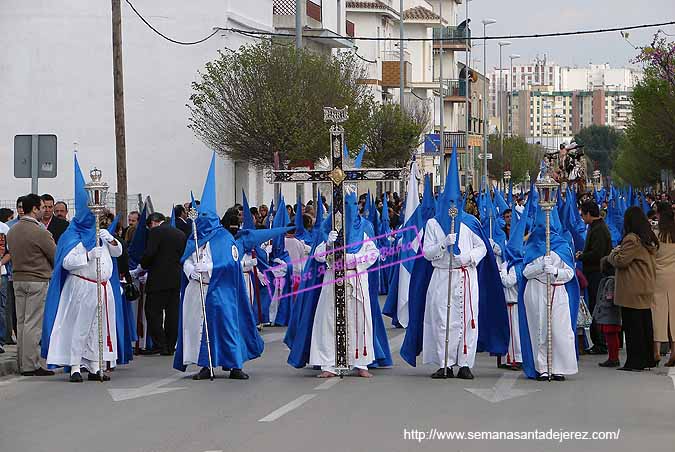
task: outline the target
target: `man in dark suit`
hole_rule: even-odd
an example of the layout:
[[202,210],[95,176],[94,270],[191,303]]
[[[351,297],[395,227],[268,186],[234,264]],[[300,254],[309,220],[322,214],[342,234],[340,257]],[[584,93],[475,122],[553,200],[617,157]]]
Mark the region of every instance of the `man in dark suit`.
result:
[[186,239],[185,234],[177,228],[172,227],[161,213],[154,212],[147,219],[150,230],[148,234],[146,248],[140,264],[143,269],[148,271],[148,277],[145,289],[147,296],[145,312],[148,323],[148,330],[154,344],[153,348],[141,353],[150,355],[155,354],[169,355],[173,354],[177,338],[178,315],[182,267],[180,261],[184,250]]
[[187,209],[182,205],[177,205],[174,207],[174,211],[176,226],[176,228],[180,229],[185,235],[188,239],[192,234],[192,221],[188,219]]
[[57,244],[60,237],[69,226],[69,222],[54,215],[54,206],[55,202],[53,196],[49,194],[44,194],[40,197],[45,205],[44,214],[42,219],[42,223],[50,233],[51,233],[55,243]]

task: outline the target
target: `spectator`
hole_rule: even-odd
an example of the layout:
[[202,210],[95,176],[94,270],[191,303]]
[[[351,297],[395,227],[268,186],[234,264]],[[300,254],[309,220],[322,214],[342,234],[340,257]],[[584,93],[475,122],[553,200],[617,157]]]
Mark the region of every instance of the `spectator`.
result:
[[142,352],[142,354],[153,355],[153,354],[172,355],[174,351],[177,338],[178,326],[178,315],[182,266],[180,262],[186,242],[185,234],[177,228],[171,227],[162,214],[155,212],[148,217],[149,229],[146,248],[141,261],[141,267],[149,272],[145,289],[147,296],[145,311],[149,332],[154,344],[153,348]]
[[[8,345],[12,345],[16,344],[12,334],[17,332],[17,325],[12,273],[11,257],[7,251],[4,259],[6,260],[5,267],[8,279],[6,307],[5,312],[5,318],[6,334],[4,340],[4,344]],[[16,202],[17,217],[6,222],[7,226],[11,229],[19,220],[22,215],[23,217],[23,197],[19,197]]]
[[[600,260],[611,252],[611,234],[605,222],[600,216],[600,208],[594,200],[588,200],[581,205],[581,216],[588,229],[586,237],[584,250],[576,253],[576,258],[583,263],[583,273],[588,282],[589,301],[588,306],[590,312],[594,312],[599,285],[603,275],[600,266]],[[607,353],[606,345],[597,323],[594,319],[591,328],[591,339],[594,345],[585,352],[591,354],[603,354]]]
[[182,231],[186,237],[190,237],[192,234],[192,222],[188,218],[188,214],[186,208],[182,205],[176,205],[174,208],[174,212],[176,224],[176,228]]
[[128,244],[130,243],[132,239],[139,221],[140,215],[138,211],[132,211],[128,213],[127,220],[128,225],[124,233],[123,237],[124,241]]
[[67,221],[68,219],[68,208],[67,204],[63,201],[59,201],[54,204],[54,215],[57,217]]
[[260,226],[264,227],[265,221],[267,216],[269,212],[269,209],[267,205],[263,204],[259,206],[259,215],[260,219],[259,224]]
[[41,198],[44,204],[44,208],[43,217],[40,219],[45,227],[52,235],[56,244],[57,244],[60,237],[67,228],[70,222],[54,216],[54,198],[49,194],[43,194]]
[[[5,344],[5,339],[7,336],[6,328],[7,328],[5,312],[6,308],[8,285],[8,279],[6,265],[9,261],[10,254],[6,252],[6,236],[9,230],[9,228],[4,221],[0,221],[0,355],[5,352],[3,347]],[[0,220],[1,220],[6,216],[0,214]]]
[[16,203],[17,216],[16,218],[12,220],[8,220],[7,224],[10,228],[19,221],[19,220],[23,215],[24,214],[23,207],[23,196],[18,197]]
[[3,223],[7,224],[8,222],[12,221],[14,217],[14,213],[11,209],[7,208],[0,208],[0,222]]
[[44,218],[44,203],[38,195],[30,194],[22,198],[23,215],[18,223],[11,228],[7,236],[7,246],[12,255],[13,279],[17,317],[18,366],[23,376],[44,376],[53,375],[53,372],[45,370],[40,364],[40,343],[44,304],[53,268],[56,245],[51,235],[38,222]]
[[616,269],[614,304],[621,307],[621,313],[625,338],[627,358],[620,370],[631,371],[638,371],[655,366],[653,351],[653,327],[651,313],[655,288],[655,255],[659,247],[658,239],[652,230],[646,216],[638,206],[629,207],[624,216],[624,236],[620,245],[613,249],[606,261]]
[[660,345],[664,342],[670,342],[670,358],[664,366],[669,367],[675,367],[675,282],[672,277],[675,273],[675,221],[672,206],[667,202],[660,202],[657,207],[658,211],[658,229],[659,249],[656,255],[656,275],[654,301],[652,308],[652,316],[654,331],[654,357],[656,362],[660,361]]

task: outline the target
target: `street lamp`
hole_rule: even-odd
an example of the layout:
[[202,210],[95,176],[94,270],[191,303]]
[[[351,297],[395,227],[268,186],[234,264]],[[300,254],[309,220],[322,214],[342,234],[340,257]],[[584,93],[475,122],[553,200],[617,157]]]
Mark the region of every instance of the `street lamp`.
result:
[[487,46],[486,44],[487,26],[498,22],[494,19],[482,19],[482,23],[484,27],[483,58],[483,74],[485,78],[483,89],[483,147],[482,151],[483,155],[483,180],[482,184],[487,188],[488,170],[487,160],[488,146],[488,136],[487,134],[489,121],[487,87],[487,56],[486,52]]
[[509,77],[510,81],[509,100],[508,110],[509,114],[509,136],[513,136],[513,120],[512,116],[513,112],[513,107],[512,103],[513,99],[512,94],[513,96],[513,60],[522,57],[517,54],[513,54],[509,57],[510,59],[510,68]]
[[[465,76],[465,138],[465,155],[468,160],[469,158],[469,129],[471,122],[469,103],[470,102],[469,93],[469,87],[470,79],[469,75],[471,64],[471,44],[469,39],[470,33],[469,2],[472,0],[466,0],[466,5],[465,36],[465,55],[466,59]],[[464,170],[466,174],[470,174],[471,180],[471,185],[473,185],[474,172],[473,157],[471,156],[468,167]],[[467,168],[470,171],[466,171]]]
[[600,170],[594,170],[593,175],[593,181],[596,191],[599,191],[601,188],[601,174]]
[[500,157],[503,162],[503,155],[504,133],[503,117],[502,96],[501,97],[502,87],[503,68],[502,59],[502,53],[503,47],[511,45],[511,41],[498,41],[499,49],[499,80],[498,103],[499,112],[500,134]]

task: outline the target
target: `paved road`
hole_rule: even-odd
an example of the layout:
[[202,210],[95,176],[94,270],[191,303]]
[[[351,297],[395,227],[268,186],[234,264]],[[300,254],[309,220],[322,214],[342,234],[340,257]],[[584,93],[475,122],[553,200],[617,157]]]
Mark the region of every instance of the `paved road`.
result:
[[[171,369],[171,357],[139,357],[129,366],[115,370],[109,383],[68,384],[63,374],[48,378],[7,377],[0,380],[0,451],[64,451],[75,452],[164,451],[189,452],[246,450],[283,452],[312,451],[410,451],[421,450],[468,451],[478,450],[529,451],[574,450],[585,451],[675,451],[675,378],[662,369],[636,374],[598,368],[601,357],[582,357],[580,374],[564,383],[526,381],[519,374],[495,368],[493,357],[478,356],[474,381],[429,379],[432,368],[410,368],[396,354],[395,368],[374,371],[375,378],[369,380],[350,377],[325,381],[314,378],[315,371],[291,369],[285,362],[288,351],[282,342],[283,328],[267,328],[264,333],[267,342],[264,356],[247,365],[250,381],[233,381],[220,377],[215,382],[193,380]],[[555,441],[551,440],[411,440],[412,430],[430,432],[434,428],[439,432],[491,432],[564,431],[615,432],[620,429],[620,440]],[[390,329],[392,349],[400,347],[402,330]],[[409,429],[409,439],[404,439],[404,429]]]

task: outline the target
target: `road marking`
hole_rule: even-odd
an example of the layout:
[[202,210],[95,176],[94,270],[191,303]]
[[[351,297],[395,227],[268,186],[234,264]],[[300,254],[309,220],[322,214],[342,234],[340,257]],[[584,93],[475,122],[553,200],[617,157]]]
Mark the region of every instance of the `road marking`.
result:
[[337,377],[331,377],[333,378],[329,378],[325,381],[313,389],[318,390],[325,390],[329,389],[334,386],[342,380],[341,378]]
[[161,386],[167,385],[184,377],[184,373],[177,373],[172,376],[162,379],[137,388],[121,388],[107,389],[112,398],[116,402],[123,401],[153,395],[166,393],[186,388],[182,387],[162,388]]
[[539,389],[514,389],[513,387],[519,376],[519,373],[515,373],[511,371],[508,373],[504,373],[492,388],[484,389],[464,388],[466,390],[483,399],[492,403],[497,403],[506,400],[527,395],[541,390]]
[[278,419],[284,415],[295,409],[299,407],[316,396],[316,394],[305,394],[301,396],[283,406],[264,417],[258,420],[261,422],[272,422]]
[[262,335],[262,337],[265,343],[269,343],[274,342],[281,340],[285,337],[285,333],[284,332],[280,332],[278,333],[269,333]]
[[672,379],[674,387],[675,389],[675,366],[674,368],[670,368],[668,372],[668,376]]

